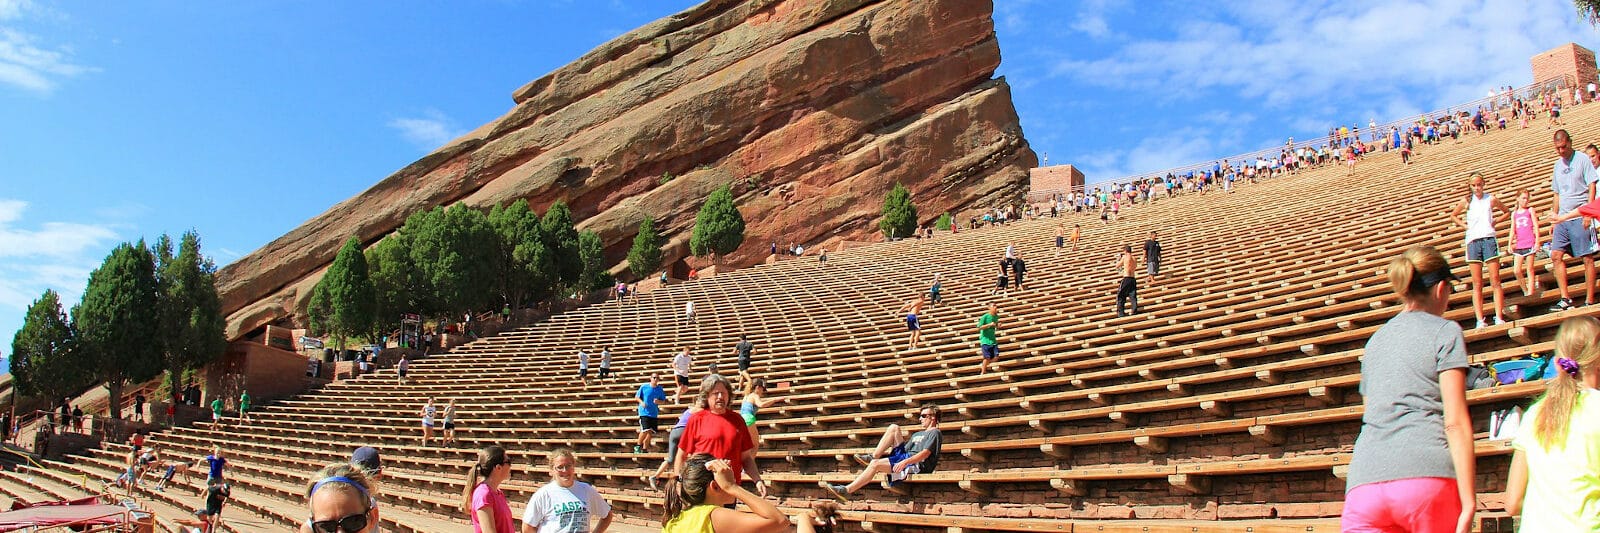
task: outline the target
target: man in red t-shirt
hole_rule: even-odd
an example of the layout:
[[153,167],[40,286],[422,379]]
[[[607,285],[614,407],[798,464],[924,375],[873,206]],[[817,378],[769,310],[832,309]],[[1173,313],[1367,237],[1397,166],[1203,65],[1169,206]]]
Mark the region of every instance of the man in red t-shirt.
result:
[[727,379],[717,374],[711,374],[702,380],[696,405],[704,410],[688,422],[680,440],[677,454],[674,459],[675,471],[680,471],[689,456],[699,453],[707,453],[719,459],[729,460],[735,482],[741,481],[741,473],[748,474],[750,480],[755,482],[758,494],[765,498],[768,491],[760,476],[760,472],[755,460],[754,445],[745,422],[739,413],[728,409],[732,394],[732,387]]

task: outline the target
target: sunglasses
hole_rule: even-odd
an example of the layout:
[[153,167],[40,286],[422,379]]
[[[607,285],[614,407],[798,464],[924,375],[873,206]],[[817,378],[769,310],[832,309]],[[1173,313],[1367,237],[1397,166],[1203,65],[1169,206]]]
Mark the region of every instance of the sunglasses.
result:
[[311,522],[312,531],[324,533],[356,533],[362,531],[368,526],[368,520],[366,512],[354,514],[335,520],[315,521]]

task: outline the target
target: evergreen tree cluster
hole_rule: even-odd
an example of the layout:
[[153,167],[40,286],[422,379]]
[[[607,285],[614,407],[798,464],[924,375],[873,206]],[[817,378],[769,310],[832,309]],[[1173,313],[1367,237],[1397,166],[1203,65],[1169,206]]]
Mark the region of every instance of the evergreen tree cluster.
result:
[[147,381],[167,372],[169,385],[175,390],[184,371],[196,369],[222,355],[225,348],[225,323],[215,285],[216,265],[200,253],[200,237],[192,231],[182,235],[175,249],[171,238],[164,235],[151,247],[143,241],[119,244],[90,275],[80,302],[65,314],[59,294],[49,289],[29,306],[22,329],[13,337],[10,367],[17,392],[24,396],[56,399],[79,392],[94,383],[104,383],[109,390],[111,405],[121,405],[121,390],[126,384]]
[[451,317],[507,305],[515,307],[570,292],[587,292],[608,286],[611,281],[603,263],[603,243],[593,231],[577,232],[570,209],[558,200],[541,216],[523,199],[484,212],[461,204],[418,212],[410,216],[400,228],[362,253],[360,241],[352,235],[314,289],[306,311],[314,334],[327,334],[340,346],[352,336],[373,336],[394,327],[403,313]]

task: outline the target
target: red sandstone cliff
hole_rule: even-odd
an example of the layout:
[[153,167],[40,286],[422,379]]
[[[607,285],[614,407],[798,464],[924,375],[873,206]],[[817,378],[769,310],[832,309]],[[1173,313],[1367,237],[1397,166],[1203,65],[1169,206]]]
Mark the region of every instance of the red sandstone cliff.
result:
[[[569,202],[581,229],[597,230],[613,259],[620,261],[639,221],[648,213],[671,242],[666,260],[681,259],[699,202],[715,188],[730,182],[748,226],[745,247],[725,258],[725,264],[751,265],[767,255],[767,242],[805,242],[872,238],[883,194],[896,182],[905,183],[928,221],[940,212],[1021,199],[1036,159],[1024,140],[1005,80],[991,78],[1001,59],[988,0],[712,0],[623,35],[514,92],[515,106],[500,118],[444,146],[221,270],[218,281],[232,340],[270,323],[291,320],[344,240],[353,233],[370,244],[398,227],[412,211],[457,202],[484,207],[525,197],[540,211],[558,198]],[[677,177],[662,185],[665,171]]]

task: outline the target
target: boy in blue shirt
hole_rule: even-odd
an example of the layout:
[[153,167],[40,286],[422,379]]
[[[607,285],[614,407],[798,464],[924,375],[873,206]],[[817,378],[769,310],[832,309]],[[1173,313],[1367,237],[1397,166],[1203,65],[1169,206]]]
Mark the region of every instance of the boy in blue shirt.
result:
[[634,453],[643,453],[645,446],[649,445],[658,429],[659,405],[657,403],[666,399],[665,391],[660,385],[660,378],[656,375],[651,375],[649,383],[641,385],[635,396],[639,403],[638,408],[639,422],[638,439],[633,449]]

